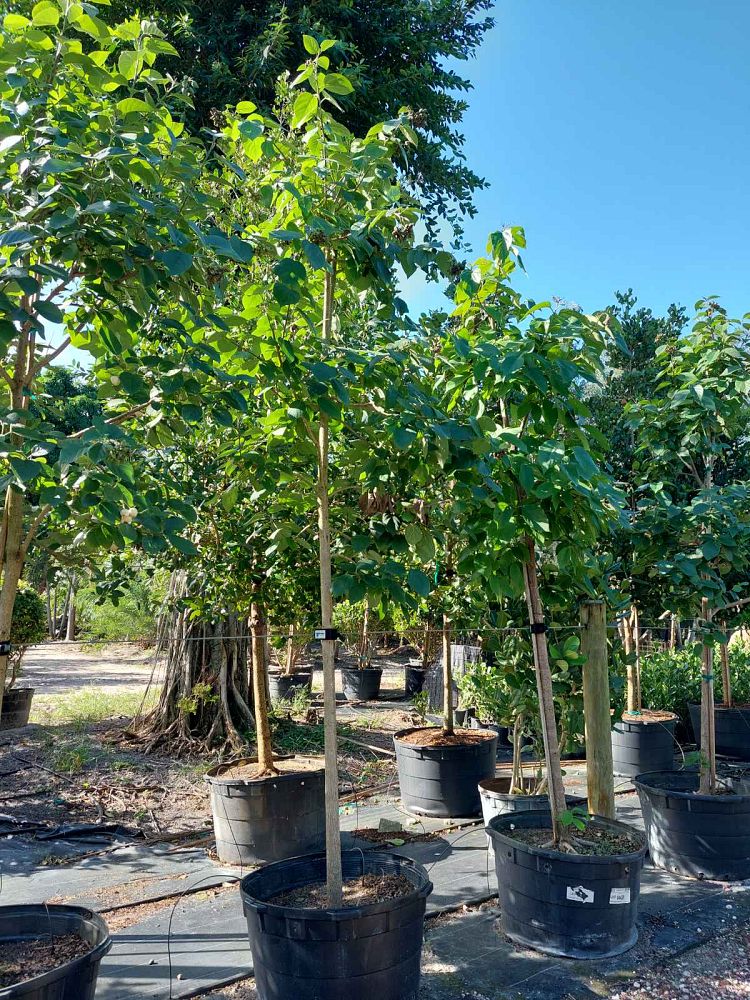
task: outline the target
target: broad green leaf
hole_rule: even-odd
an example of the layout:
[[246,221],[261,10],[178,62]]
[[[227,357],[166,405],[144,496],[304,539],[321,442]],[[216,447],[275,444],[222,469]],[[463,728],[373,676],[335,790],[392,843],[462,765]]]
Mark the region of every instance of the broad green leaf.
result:
[[431,587],[429,579],[424,572],[418,569],[411,569],[408,574],[407,579],[408,585],[414,592],[423,597],[427,597],[430,593]]
[[133,80],[138,74],[143,64],[142,57],[136,51],[130,50],[125,50],[120,55],[118,59],[118,70],[127,80]]
[[176,276],[180,276],[190,269],[193,262],[193,258],[191,254],[182,251],[174,250],[157,253],[157,257],[165,266],[171,275]]
[[328,92],[340,95],[347,95],[353,92],[354,88],[351,82],[343,74],[337,73],[326,74],[324,81],[324,87]]
[[305,49],[309,54],[314,55],[320,51],[320,47],[316,39],[308,34],[303,34],[303,44]]
[[146,101],[138,98],[131,97],[118,101],[117,106],[118,110],[123,114],[140,113],[151,113],[153,109]]
[[50,26],[55,25],[59,22],[60,16],[60,11],[56,4],[49,0],[41,0],[32,7],[32,23],[36,26]]
[[293,128],[300,128],[310,120],[316,113],[318,109],[318,97],[314,94],[309,92],[299,93],[294,103],[291,124]]

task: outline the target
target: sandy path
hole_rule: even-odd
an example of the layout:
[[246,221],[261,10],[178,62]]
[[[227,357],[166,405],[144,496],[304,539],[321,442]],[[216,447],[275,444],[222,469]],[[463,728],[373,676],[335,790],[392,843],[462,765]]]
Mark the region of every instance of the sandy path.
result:
[[87,687],[94,687],[110,691],[121,690],[142,691],[150,680],[153,653],[134,644],[112,644],[100,649],[86,644],[58,642],[44,644],[30,648],[24,657],[19,685],[32,687],[40,694],[67,693]]

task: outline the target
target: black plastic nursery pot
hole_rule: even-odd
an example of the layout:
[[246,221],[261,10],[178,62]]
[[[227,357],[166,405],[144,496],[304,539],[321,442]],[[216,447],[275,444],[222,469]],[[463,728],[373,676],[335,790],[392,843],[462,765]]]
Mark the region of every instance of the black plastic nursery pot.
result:
[[34,690],[33,688],[17,688],[13,687],[4,692],[2,708],[0,715],[0,730],[19,728],[28,725]]
[[[624,953],[635,944],[638,936],[636,924],[641,872],[647,844],[633,853],[608,856],[575,855],[525,844],[509,835],[513,829],[550,827],[550,811],[531,811],[496,816],[488,823],[487,832],[493,843],[503,930],[515,942],[548,954],[579,959],[600,959]],[[638,835],[636,831],[622,823],[597,817],[591,822],[618,832]]]
[[736,881],[750,878],[750,794],[698,795],[699,775],[694,771],[672,771],[640,774],[634,781],[640,799],[651,858],[657,866],[678,874],[721,881]]
[[312,684],[312,673],[308,671],[301,671],[291,674],[272,673],[268,674],[269,693],[272,702],[291,699],[298,689],[310,689]]
[[256,984],[261,1000],[357,1000],[371,997],[375,1000],[417,1000],[425,907],[432,885],[423,867],[409,858],[378,851],[353,851],[341,853],[344,880],[367,874],[404,875],[412,884],[415,891],[403,896],[361,906],[332,909],[297,908],[275,904],[268,901],[283,891],[325,881],[326,864],[324,855],[313,855],[267,865],[242,879],[241,892],[253,961]]
[[422,691],[424,686],[426,674],[426,670],[421,667],[410,665],[405,666],[405,694],[407,698],[412,697]]
[[[510,776],[503,776],[481,781],[478,787],[482,805],[482,814],[486,826],[494,816],[512,813],[544,810],[549,811],[549,798],[547,794],[537,795],[510,793],[511,780]],[[570,809],[587,806],[587,800],[585,796],[577,796],[570,794],[566,794],[566,803]],[[526,786],[534,783],[527,780]]]
[[[714,711],[715,719],[715,743],[716,753],[745,760],[750,760],[750,706],[738,706],[728,707],[721,705],[715,705]],[[701,706],[692,704],[689,707],[691,721],[696,742],[700,748],[701,738]]]
[[320,850],[325,841],[324,767],[322,757],[319,769],[283,772],[275,776],[256,779],[224,776],[222,772],[239,765],[256,763],[256,758],[244,758],[213,767],[205,776],[211,790],[211,802],[217,853],[222,862],[236,864],[254,864],[277,861],[308,852]]
[[343,693],[348,701],[368,701],[375,700],[379,697],[383,669],[379,667],[370,667],[365,669],[347,668],[342,668],[342,679]]
[[[468,817],[478,815],[481,811],[478,783],[495,775],[497,736],[487,730],[485,737],[478,737],[475,730],[456,730],[456,740],[449,745],[420,745],[403,742],[403,737],[413,733],[424,733],[430,736],[440,730],[426,729],[405,729],[395,734],[394,739],[402,804],[407,810],[415,814],[439,817]],[[473,738],[472,742],[460,743],[462,732]]]
[[0,945],[41,938],[55,937],[72,933],[77,934],[92,946],[89,952],[52,970],[12,986],[0,988],[0,998],[6,1000],[94,1000],[97,977],[101,960],[111,948],[112,943],[107,925],[100,915],[88,909],[74,906],[34,904],[30,905],[12,905],[0,907]]
[[671,719],[662,721],[645,721],[622,719],[615,723],[611,733],[613,768],[615,774],[628,777],[633,777],[642,772],[670,770],[674,768],[674,750],[675,742],[674,731],[677,720],[676,716]]

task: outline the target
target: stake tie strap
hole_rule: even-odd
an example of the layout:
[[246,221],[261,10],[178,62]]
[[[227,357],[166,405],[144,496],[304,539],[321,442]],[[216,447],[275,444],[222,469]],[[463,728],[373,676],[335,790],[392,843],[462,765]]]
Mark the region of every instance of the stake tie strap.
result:
[[705,674],[707,675],[702,675],[702,679],[704,683],[708,683],[713,681],[714,679],[714,675],[712,674]]
[[531,623],[530,630],[532,635],[543,635],[547,633],[548,629],[547,625],[541,621],[536,623]]
[[12,651],[12,643],[8,640],[0,641],[0,656],[9,656]]

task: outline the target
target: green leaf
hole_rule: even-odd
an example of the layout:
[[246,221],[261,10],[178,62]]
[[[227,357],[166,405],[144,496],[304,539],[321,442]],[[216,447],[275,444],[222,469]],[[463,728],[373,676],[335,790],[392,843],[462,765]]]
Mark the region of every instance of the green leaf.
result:
[[423,597],[428,597],[431,588],[429,579],[423,571],[418,569],[411,569],[408,574],[407,579],[408,585],[414,592]]
[[326,265],[326,259],[321,247],[307,240],[303,240],[301,244],[303,250],[310,264],[313,269],[323,269]]
[[170,537],[171,544],[181,553],[188,556],[196,556],[200,553],[194,543],[183,537],[178,535],[175,535]]
[[39,462],[11,456],[9,460],[11,467],[19,480],[25,484],[33,481],[43,472],[45,467],[43,463]]
[[32,9],[32,23],[36,26],[52,26],[58,24],[60,17],[60,11],[56,5],[52,0],[40,0]]
[[193,258],[191,254],[182,251],[174,250],[161,252],[156,255],[157,259],[163,263],[172,276],[180,276],[189,270],[193,262]]
[[118,59],[118,70],[126,79],[131,80],[135,79],[142,66],[143,61],[140,54],[132,50],[126,50],[121,53]]
[[179,407],[180,416],[187,422],[198,422],[202,420],[203,416],[203,410],[199,405],[193,404],[184,404]]
[[13,229],[0,234],[0,246],[13,246],[33,242],[36,237],[34,233],[28,229],[21,228],[19,229]]
[[416,438],[416,431],[404,426],[398,426],[393,433],[393,440],[397,447],[401,449],[407,449]]
[[300,128],[310,120],[316,113],[318,109],[318,99],[315,94],[308,92],[304,92],[299,94],[295,100],[293,108],[293,112],[291,124],[293,128]]
[[64,322],[64,313],[57,305],[50,301],[39,300],[36,305],[36,312],[43,318],[54,324],[60,324]]
[[106,24],[98,18],[85,13],[82,13],[73,23],[75,28],[89,35],[98,41],[108,41],[110,38],[110,33]]
[[8,150],[13,148],[24,140],[22,135],[9,135],[0,140],[0,153],[4,153]]
[[124,115],[135,113],[151,113],[153,110],[152,106],[142,99],[131,97],[118,101],[117,106],[118,110]]
[[320,47],[316,39],[308,34],[303,34],[303,44],[306,51],[311,55],[315,55],[320,51]]
[[354,88],[349,79],[342,74],[338,73],[326,74],[324,80],[324,89],[331,93],[339,95],[347,95],[353,92]]
[[10,32],[17,32],[22,31],[31,24],[29,19],[21,15],[13,13],[8,13],[3,20],[3,25],[4,29]]

